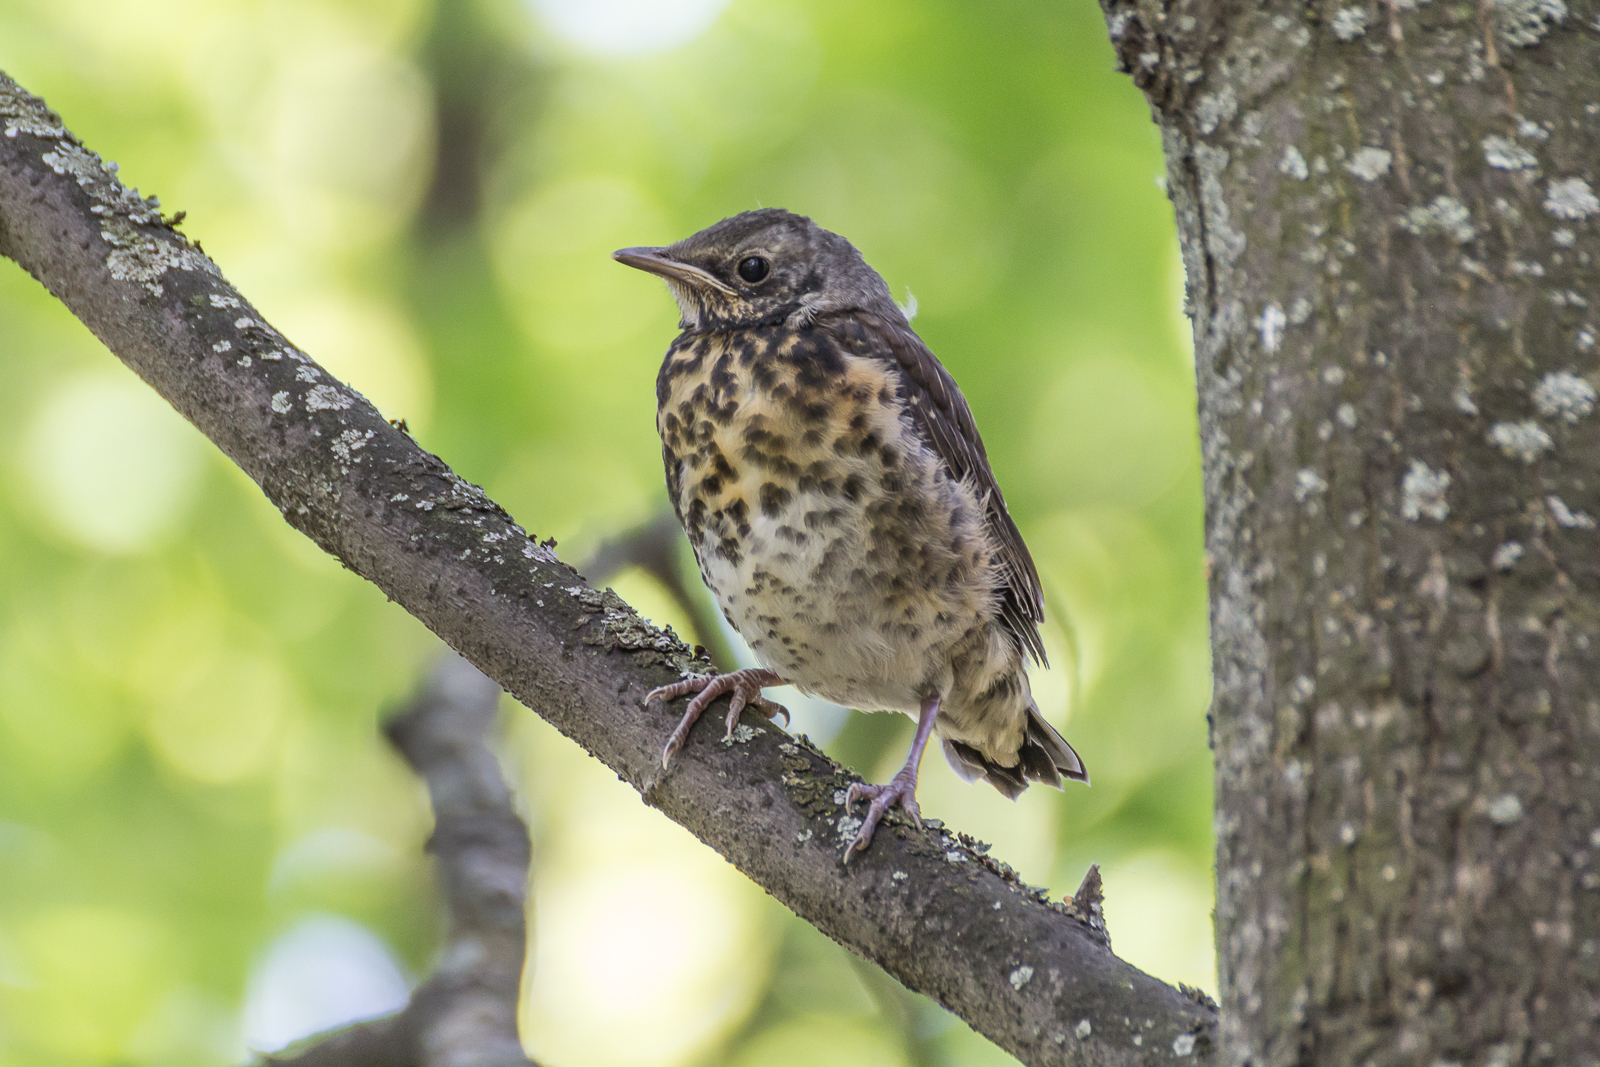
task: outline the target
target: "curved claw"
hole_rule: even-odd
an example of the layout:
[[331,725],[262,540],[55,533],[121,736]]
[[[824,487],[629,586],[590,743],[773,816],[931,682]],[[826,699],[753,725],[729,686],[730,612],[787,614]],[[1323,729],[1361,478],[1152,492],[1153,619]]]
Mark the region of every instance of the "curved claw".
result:
[[846,864],[854,853],[865,850],[870,843],[877,825],[891,808],[898,805],[908,813],[918,828],[922,827],[920,808],[915,798],[916,776],[902,772],[896,774],[887,784],[879,785],[857,782],[846,789],[845,810],[849,811],[859,799],[869,799],[870,803],[860,830],[845,852],[844,859]]
[[771,719],[781,708],[760,696],[763,686],[786,684],[775,672],[764,669],[746,669],[722,675],[696,675],[651,691],[645,698],[646,703],[659,699],[669,700],[692,693],[696,694],[689,703],[681,720],[668,739],[663,749],[662,762],[664,768],[669,767],[671,759],[683,746],[691,729],[711,702],[725,693],[731,693],[728,732],[730,738],[740,713],[748,705]]
[[754,711],[770,721],[780,714],[783,715],[785,728],[789,725],[790,717],[788,710],[781,705],[758,696],[746,700],[742,692],[736,690],[730,700],[730,710],[726,719],[726,730],[724,740],[731,741],[741,713],[746,709]]

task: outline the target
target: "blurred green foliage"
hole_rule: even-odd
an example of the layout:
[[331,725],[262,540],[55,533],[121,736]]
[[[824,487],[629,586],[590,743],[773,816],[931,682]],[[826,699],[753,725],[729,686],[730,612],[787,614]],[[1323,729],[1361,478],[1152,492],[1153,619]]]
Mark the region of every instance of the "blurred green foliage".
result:
[[[1070,894],[1090,861],[1102,864],[1116,948],[1154,974],[1211,988],[1210,774],[1204,721],[1209,685],[1193,388],[1170,211],[1159,188],[1160,149],[1141,99],[1113,62],[1092,0],[873,0],[529,0],[0,0],[0,66],[59,110],[77,133],[167,206],[270,320],[573,560],[665,506],[653,420],[653,378],[676,318],[660,283],[608,261],[614,247],[667,242],[754,205],[785,205],[845,234],[920,312],[915,325],[963,385],[1048,591],[1053,672],[1035,680],[1043,705],[1092,767],[1093,789],[1031,790],[1015,805],[928,760],[923,811],[988,840],[1031,881]],[[0,264],[0,1064],[223,1064],[311,1022],[307,973],[331,983],[320,1007],[377,1010],[401,977],[425,974],[439,933],[422,843],[430,822],[423,792],[379,740],[375,719],[406,696],[437,650],[421,627],[292,532],[253,487],[18,269]],[[568,1064],[917,1064],[1007,1062],[988,1043],[796,920],[524,709],[508,706],[507,744],[536,842],[526,1041],[536,1056]],[[880,779],[902,758],[907,722],[853,715],[831,747]],[[691,633],[686,612],[636,569],[613,583],[647,614]]]

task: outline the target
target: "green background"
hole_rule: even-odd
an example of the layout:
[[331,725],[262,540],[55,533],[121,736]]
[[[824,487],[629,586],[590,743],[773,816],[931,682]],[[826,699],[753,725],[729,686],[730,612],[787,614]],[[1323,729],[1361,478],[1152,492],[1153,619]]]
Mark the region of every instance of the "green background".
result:
[[[963,386],[1047,590],[1052,671],[1035,674],[1041,706],[1085,757],[1094,787],[1030,791],[1014,804],[928,760],[920,795],[924,812],[986,840],[1030,882],[1070,895],[1090,862],[1102,865],[1114,947],[1152,974],[1212,989],[1209,680],[1192,364],[1158,141],[1139,93],[1113,67],[1101,17],[1092,1],[646,0],[608,28],[600,5],[541,0],[0,0],[0,67],[47,101],[134,186],[156,195],[269,320],[575,562],[665,508],[652,384],[677,316],[661,282],[608,260],[617,246],[668,243],[738,210],[783,205],[846,235],[919,312],[914,325]],[[0,856],[0,1064],[223,1064],[316,1014],[307,971],[343,990],[389,990],[427,974],[440,927],[422,844],[431,822],[424,794],[374,728],[424,675],[439,648],[422,627],[289,529],[259,492],[17,267],[0,263]],[[529,1052],[555,1065],[1008,1063],[989,1043],[810,930],[536,718],[507,700],[503,752],[535,839],[524,1029]],[[910,722],[899,716],[835,716],[796,704],[802,726],[863,773],[883,780],[903,758]],[[647,573],[629,569],[609,582],[649,617],[692,633],[688,616]]]

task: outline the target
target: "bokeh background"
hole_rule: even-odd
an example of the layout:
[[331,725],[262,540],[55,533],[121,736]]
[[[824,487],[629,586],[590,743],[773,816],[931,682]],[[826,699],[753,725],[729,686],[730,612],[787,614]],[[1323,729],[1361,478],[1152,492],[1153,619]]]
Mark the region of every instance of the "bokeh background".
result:
[[[0,0],[0,63],[147,194],[156,194],[272,322],[580,566],[666,507],[653,424],[653,379],[677,317],[661,282],[610,262],[614,247],[670,242],[737,210],[781,204],[847,235],[919,313],[914,324],[963,385],[1048,592],[1053,670],[1035,678],[1044,709],[1087,758],[1094,787],[1031,791],[1013,804],[927,760],[922,809],[986,840],[1030,881],[1070,895],[1091,861],[1103,869],[1117,950],[1154,975],[1213,989],[1208,664],[1191,355],[1158,143],[1140,96],[1113,65],[1097,6],[1082,0]],[[440,927],[422,844],[431,822],[423,793],[375,730],[439,654],[423,628],[290,530],[250,483],[12,263],[0,262],[0,1040],[0,1065],[230,1064],[322,1028],[394,1008],[429,967]],[[1011,1062],[980,1036],[808,928],[545,725],[508,699],[503,750],[535,838],[525,1036],[533,1056],[565,1065],[983,1064]],[[796,702],[796,726],[878,781],[902,760],[910,722]],[[608,581],[647,615],[692,635],[694,613],[647,570],[629,566]]]

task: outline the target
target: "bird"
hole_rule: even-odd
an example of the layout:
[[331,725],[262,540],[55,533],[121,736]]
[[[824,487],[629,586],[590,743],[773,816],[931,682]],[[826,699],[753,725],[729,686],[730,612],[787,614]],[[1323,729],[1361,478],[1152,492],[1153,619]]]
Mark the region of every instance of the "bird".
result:
[[843,859],[867,848],[884,814],[897,805],[920,827],[916,789],[923,753],[935,734],[956,774],[970,782],[982,778],[1013,800],[1032,782],[1089,781],[1079,755],[1041,715],[1030,691],[1026,660],[1044,665],[1042,590],[1037,570],[1004,501],[969,406],[949,372],[917,334],[884,280],[847,239],[781,207],[732,215],[670,246],[620,248],[614,260],[664,278],[680,311],[680,333],[668,348],[656,381],[657,415],[668,493],[713,598],[762,666],[723,674],[690,676],[647,694],[645,704],[692,696],[661,757],[667,766],[711,701],[729,694],[728,735],[746,707],[770,719],[784,710],[761,693],[782,683],[849,708],[908,713],[917,723],[905,764],[886,784],[853,783],[845,794],[846,813],[868,804]]

